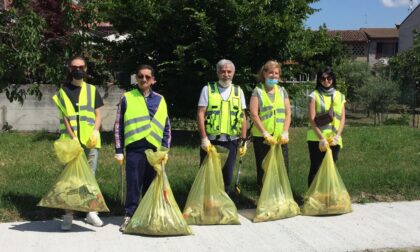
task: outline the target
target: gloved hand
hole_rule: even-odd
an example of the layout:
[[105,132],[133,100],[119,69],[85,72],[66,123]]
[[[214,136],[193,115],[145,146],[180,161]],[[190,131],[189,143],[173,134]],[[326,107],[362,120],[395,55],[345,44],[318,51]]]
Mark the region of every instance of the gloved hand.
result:
[[327,140],[324,138],[320,140],[319,143],[319,148],[321,152],[325,152],[327,149],[329,145]]
[[240,157],[242,157],[246,154],[247,150],[247,144],[245,140],[241,140],[241,141],[245,141],[244,145],[243,143],[243,146],[241,142],[241,147],[239,149],[239,153]]
[[201,147],[204,151],[208,152],[210,150],[211,144],[210,140],[206,137],[204,138],[202,138],[201,141]]
[[99,137],[99,131],[96,129],[94,129],[91,135],[86,144],[86,147],[90,149],[95,147],[98,141]]
[[115,158],[116,161],[120,166],[123,165],[124,159],[124,154],[120,153],[121,154],[115,154],[114,158]]
[[330,145],[333,146],[338,145],[341,138],[341,136],[337,134],[338,135],[335,135],[332,139],[332,141]]
[[277,142],[274,138],[274,137],[269,134],[269,133],[265,131],[264,133],[263,131],[263,136],[265,140],[264,143],[265,143],[269,145],[273,145],[277,143]]
[[289,141],[289,135],[287,131],[284,131],[280,137],[278,142],[280,142],[282,144],[287,144]]

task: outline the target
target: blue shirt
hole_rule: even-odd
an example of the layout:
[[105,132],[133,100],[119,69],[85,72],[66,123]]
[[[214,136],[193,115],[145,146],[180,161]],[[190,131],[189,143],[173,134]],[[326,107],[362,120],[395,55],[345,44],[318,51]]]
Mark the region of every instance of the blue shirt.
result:
[[[123,153],[124,143],[124,115],[126,111],[127,105],[125,95],[121,99],[120,104],[117,111],[117,115],[114,127],[115,143],[115,150],[117,154]],[[149,114],[151,120],[154,116],[163,97],[163,96],[151,90],[149,94],[145,99]],[[169,148],[171,140],[171,133],[169,116],[166,121],[163,133],[162,146]],[[134,142],[127,145],[126,149],[138,149],[143,148],[151,144],[144,138]],[[143,92],[137,87],[142,94]]]

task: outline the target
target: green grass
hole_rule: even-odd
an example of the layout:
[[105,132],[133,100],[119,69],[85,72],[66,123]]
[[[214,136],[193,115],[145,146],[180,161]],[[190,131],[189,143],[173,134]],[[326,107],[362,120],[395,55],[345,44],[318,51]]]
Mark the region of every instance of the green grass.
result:
[[[382,127],[347,127],[343,133],[344,147],[340,153],[337,166],[345,184],[354,202],[363,202],[420,199],[420,130],[408,127],[386,126]],[[36,206],[41,197],[49,190],[62,169],[53,151],[53,142],[59,135],[42,132],[36,133],[0,133],[0,222],[19,220],[37,220],[61,216],[62,210],[42,208]],[[178,131],[173,133],[173,143],[167,168],[169,181],[176,199],[182,210],[189,191],[199,167],[199,136],[194,132]],[[123,215],[123,210],[119,194],[120,167],[114,163],[112,134],[103,134],[103,147],[100,152],[97,174],[97,179],[111,212],[109,215]],[[290,164],[290,182],[297,201],[301,204],[301,199],[307,188],[306,184],[309,165],[308,151],[305,139],[306,135],[306,128],[292,128],[290,134],[289,154]],[[251,144],[247,154],[244,158],[240,183],[241,187],[241,195],[235,199],[239,208],[247,208],[254,207],[258,197],[256,183],[255,161]]]

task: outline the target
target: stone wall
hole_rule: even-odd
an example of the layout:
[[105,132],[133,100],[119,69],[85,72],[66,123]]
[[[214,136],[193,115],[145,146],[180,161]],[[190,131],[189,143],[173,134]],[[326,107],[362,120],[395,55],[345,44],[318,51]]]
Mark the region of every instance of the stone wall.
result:
[[[27,96],[23,105],[16,101],[10,103],[5,94],[6,93],[0,93],[0,124],[4,125],[6,122],[13,127],[12,130],[21,131],[39,131],[44,130],[50,132],[57,132],[59,125],[59,116],[58,111],[52,99],[53,94],[57,91],[56,87],[51,85],[42,85],[41,90],[43,95],[41,100],[39,102],[34,96]],[[98,88],[100,94],[104,101],[104,105],[101,109],[102,121],[102,130],[106,131],[110,131],[113,129],[117,108],[120,98],[124,91],[116,87],[111,87],[105,97],[105,93],[102,88]]]

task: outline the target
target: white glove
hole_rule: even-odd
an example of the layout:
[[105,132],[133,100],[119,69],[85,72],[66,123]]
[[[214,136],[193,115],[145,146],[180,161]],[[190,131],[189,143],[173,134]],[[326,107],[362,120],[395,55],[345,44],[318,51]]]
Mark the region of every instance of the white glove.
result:
[[279,140],[281,141],[278,141],[282,144],[287,144],[289,141],[289,133],[286,131],[284,131],[281,136]]
[[319,143],[319,148],[321,152],[325,152],[327,149],[329,145],[327,140],[324,138],[320,140]]
[[264,143],[269,144],[267,145],[272,145],[276,144],[277,141],[276,141],[272,135],[265,131],[263,133],[264,140],[265,139]]
[[120,153],[121,154],[115,154],[114,159],[115,157],[116,162],[120,165],[122,165],[124,160],[124,154]]
[[202,138],[201,141],[201,148],[207,152],[210,150],[211,144],[210,139],[209,141],[208,137],[204,137],[206,138]]
[[337,134],[337,135],[334,136],[332,140],[331,146],[333,146],[338,145],[341,139],[341,136]]

